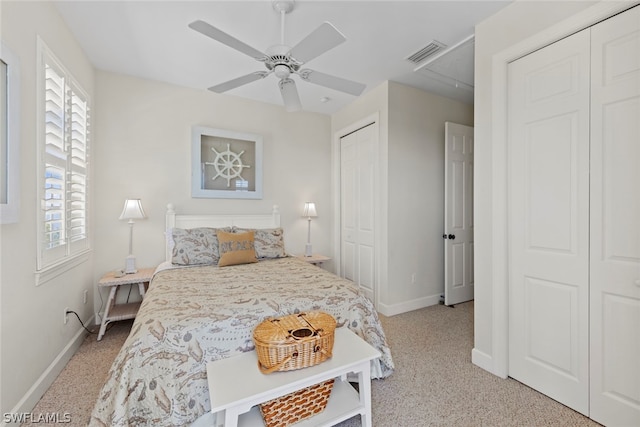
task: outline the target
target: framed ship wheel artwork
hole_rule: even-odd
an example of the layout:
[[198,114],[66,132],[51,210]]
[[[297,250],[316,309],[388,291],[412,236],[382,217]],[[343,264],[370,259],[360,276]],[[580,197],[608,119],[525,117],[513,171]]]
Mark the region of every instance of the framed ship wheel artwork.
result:
[[192,129],[192,198],[219,198],[262,199],[262,139],[261,135],[195,126]]

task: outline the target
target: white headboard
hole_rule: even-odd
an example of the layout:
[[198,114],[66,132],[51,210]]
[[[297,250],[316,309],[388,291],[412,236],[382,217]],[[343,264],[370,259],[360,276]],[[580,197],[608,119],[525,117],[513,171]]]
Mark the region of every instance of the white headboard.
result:
[[[165,233],[174,228],[181,228],[186,229],[200,227],[208,227],[217,228],[233,226],[244,228],[275,228],[280,227],[280,213],[277,205],[274,205],[271,212],[267,214],[220,214],[198,215],[176,214],[173,203],[169,203],[167,207]],[[167,233],[166,244],[166,260],[170,261],[172,257],[171,250],[169,246],[170,237]]]

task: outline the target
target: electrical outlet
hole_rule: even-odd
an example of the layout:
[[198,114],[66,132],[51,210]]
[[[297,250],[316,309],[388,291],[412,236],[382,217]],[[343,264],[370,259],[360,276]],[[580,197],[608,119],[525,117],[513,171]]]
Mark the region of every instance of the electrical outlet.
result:
[[413,273],[411,276],[411,283],[414,284],[416,283],[416,273]]
[[71,310],[67,307],[65,307],[64,312],[64,324],[67,324],[68,320],[68,311],[70,311]]
[[83,304],[86,304],[87,303],[88,295],[88,290],[85,289],[83,292]]

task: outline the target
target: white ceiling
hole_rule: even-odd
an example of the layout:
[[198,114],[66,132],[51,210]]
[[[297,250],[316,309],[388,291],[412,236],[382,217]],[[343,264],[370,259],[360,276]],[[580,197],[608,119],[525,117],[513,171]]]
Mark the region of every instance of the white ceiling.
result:
[[[55,1],[58,10],[96,68],[203,90],[214,85],[256,71],[264,70],[263,64],[189,28],[188,24],[196,20],[203,20],[262,52],[280,41],[280,15],[273,9],[271,0],[251,1],[129,1],[79,1]],[[469,103],[473,102],[473,40],[450,53],[424,66],[410,62],[405,59],[435,39],[451,48],[473,35],[475,25],[508,4],[511,0],[487,1],[482,0],[414,1],[353,1],[297,0],[293,11],[285,16],[285,44],[293,46],[325,21],[329,21],[346,36],[347,41],[304,65],[308,68],[366,84],[365,93],[388,79]],[[328,114],[334,113],[353,100],[354,96],[302,81],[294,76],[304,110]],[[216,96],[236,95],[258,101],[282,105],[276,76],[269,77]],[[328,102],[320,102],[323,97],[331,98]]]

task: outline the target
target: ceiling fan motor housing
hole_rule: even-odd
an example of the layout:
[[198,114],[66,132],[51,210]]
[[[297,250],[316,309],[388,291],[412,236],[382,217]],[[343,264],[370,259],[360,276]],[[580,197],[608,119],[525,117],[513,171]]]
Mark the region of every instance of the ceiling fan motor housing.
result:
[[265,64],[266,68],[273,72],[279,79],[286,78],[292,73],[298,71],[300,64],[298,63],[289,55],[290,47],[285,45],[273,45],[267,49]]

